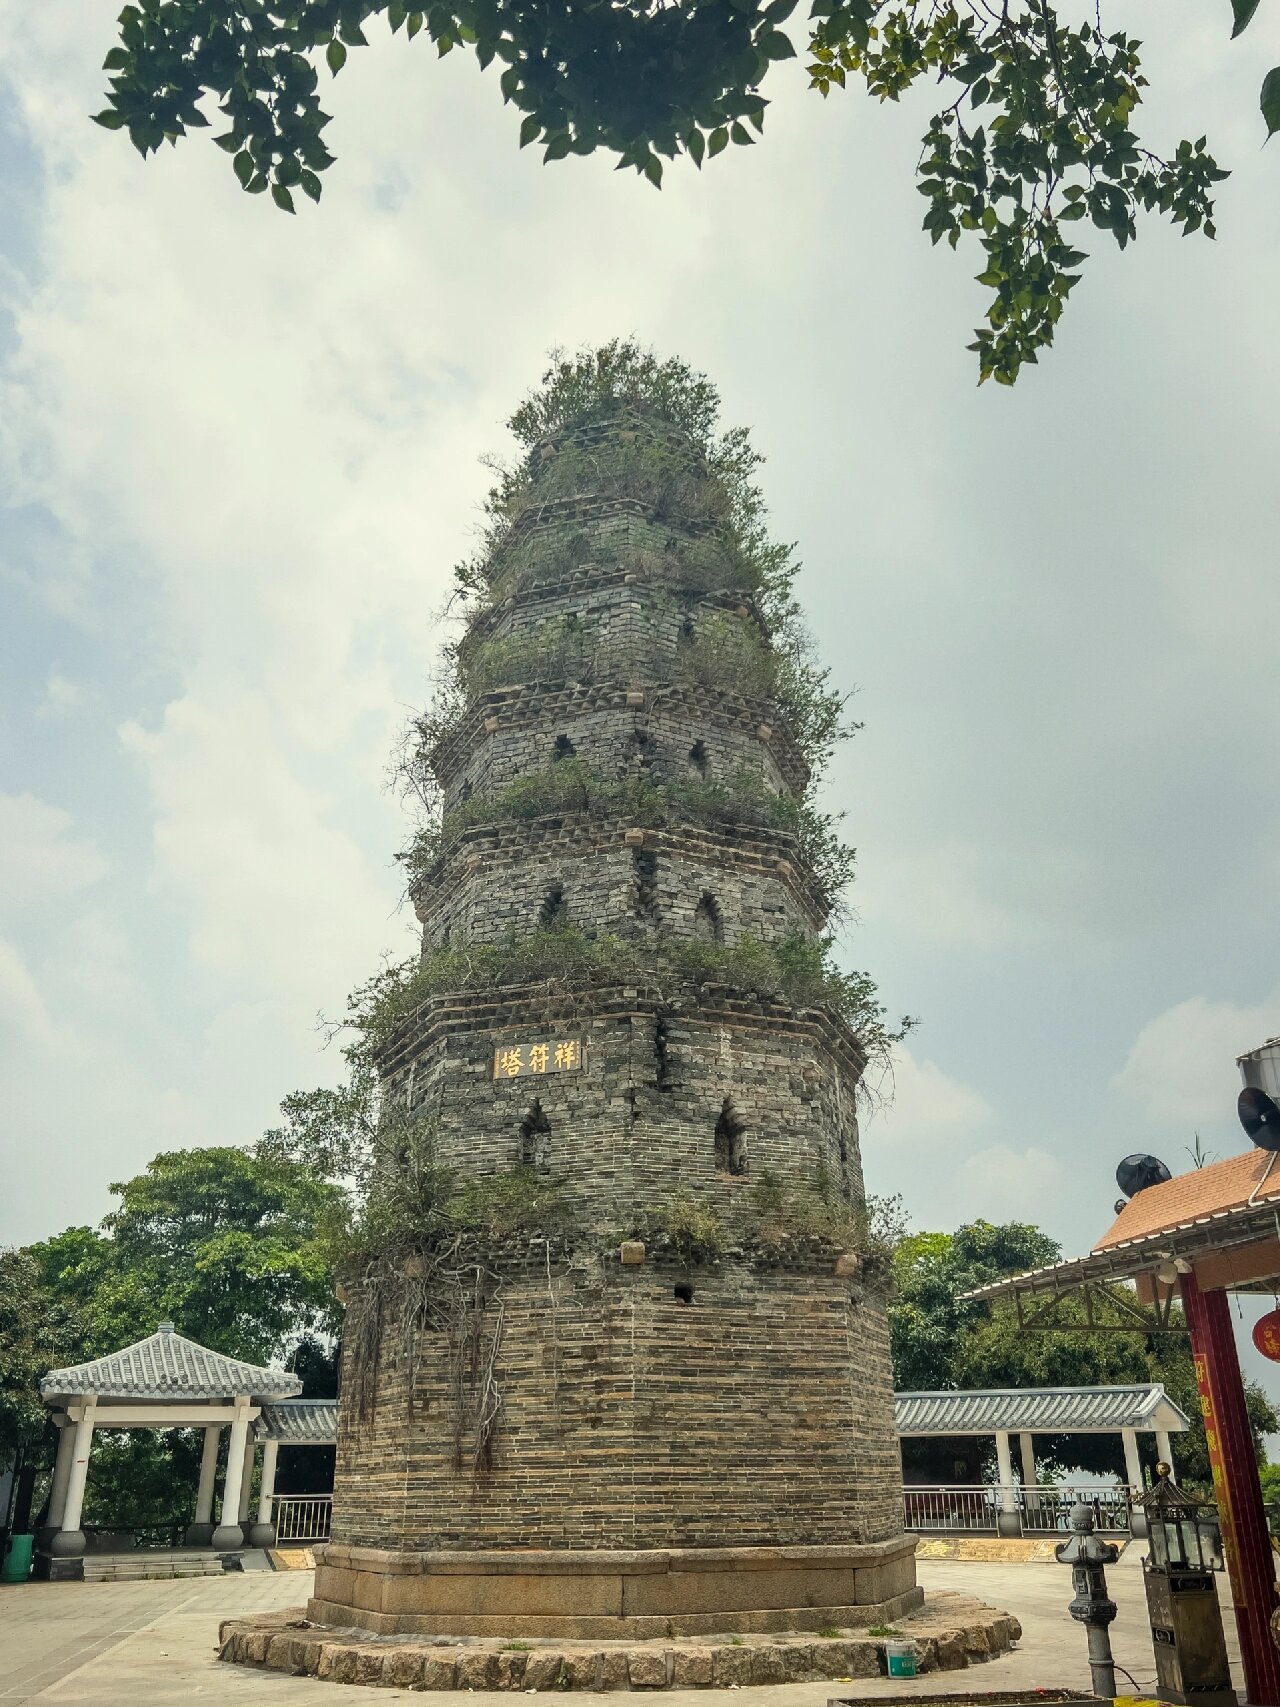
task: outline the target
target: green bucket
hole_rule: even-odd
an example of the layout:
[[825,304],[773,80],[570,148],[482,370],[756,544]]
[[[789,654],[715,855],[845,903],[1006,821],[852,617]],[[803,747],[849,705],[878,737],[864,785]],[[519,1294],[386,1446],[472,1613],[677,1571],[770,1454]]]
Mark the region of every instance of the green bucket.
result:
[[917,1656],[914,1642],[909,1640],[885,1641],[885,1650],[887,1666],[887,1675],[892,1678],[914,1678],[917,1674]]
[[0,1565],[0,1582],[9,1583],[25,1582],[30,1576],[32,1564],[34,1537],[30,1534],[14,1534],[9,1537],[5,1550],[3,1561]]

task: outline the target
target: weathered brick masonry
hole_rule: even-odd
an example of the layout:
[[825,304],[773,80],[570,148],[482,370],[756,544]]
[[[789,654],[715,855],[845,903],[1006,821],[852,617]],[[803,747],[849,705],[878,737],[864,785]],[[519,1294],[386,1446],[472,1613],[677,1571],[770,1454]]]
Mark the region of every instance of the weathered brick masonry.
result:
[[[556,1180],[568,1220],[476,1258],[477,1360],[489,1360],[500,1406],[488,1461],[473,1456],[456,1336],[446,1325],[417,1332],[410,1352],[400,1316],[388,1311],[380,1332],[376,1407],[361,1417],[349,1366],[345,1372],[330,1559],[321,1559],[312,1615],[381,1631],[490,1632],[499,1616],[535,1629],[804,1628],[918,1604],[910,1546],[903,1544],[885,1309],[855,1258],[814,1237],[764,1243],[751,1235],[758,1183],[824,1181],[855,1209],[864,1199],[855,1105],[864,1054],[834,1012],[660,976],[597,989],[497,988],[434,995],[398,1026],[380,1062],[389,1101],[432,1120],[436,1161],[466,1178],[530,1168]],[[688,675],[699,637],[741,623],[746,655],[769,638],[727,542],[711,523],[670,500],[701,474],[697,453],[673,428],[632,408],[556,433],[532,454],[530,498],[490,567],[493,595],[459,648],[464,675],[536,654],[539,632],[567,673],[543,681],[536,667],[475,694],[431,756],[448,812],[468,802],[469,827],[449,836],[415,890],[425,953],[507,941],[543,923],[609,933],[639,945],[813,941],[825,924],[826,900],[795,840],[780,830],[674,818],[658,830],[586,808],[519,821],[475,819],[477,802],[572,755],[605,782],[641,775],[649,784],[750,775],[774,794],[800,796],[810,773],[781,709],[746,681],[714,688]],[[679,1200],[715,1214],[727,1241],[705,1259],[635,1240],[635,1227]],[[580,1045],[578,1070],[507,1079],[494,1071],[495,1051],[537,1041]],[[447,1575],[444,1557],[528,1549],[494,1577]]]

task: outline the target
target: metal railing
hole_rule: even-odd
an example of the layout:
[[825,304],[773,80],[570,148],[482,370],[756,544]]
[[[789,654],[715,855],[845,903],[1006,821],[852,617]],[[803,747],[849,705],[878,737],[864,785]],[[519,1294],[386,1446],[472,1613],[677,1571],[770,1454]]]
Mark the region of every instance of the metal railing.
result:
[[277,1545],[288,1542],[310,1542],[328,1539],[330,1532],[332,1495],[307,1495],[303,1496],[276,1496],[273,1503],[276,1540]]
[[[1005,1492],[1006,1509],[1016,1510],[1024,1534],[1065,1534],[1069,1528],[1069,1516],[1072,1506],[1082,1499],[1092,1511],[1097,1529],[1128,1533],[1130,1491],[1122,1486],[1106,1489],[1058,1484],[1019,1486]],[[996,1485],[964,1485],[908,1485],[903,1488],[904,1527],[917,1533],[996,1534],[1003,1491]]]

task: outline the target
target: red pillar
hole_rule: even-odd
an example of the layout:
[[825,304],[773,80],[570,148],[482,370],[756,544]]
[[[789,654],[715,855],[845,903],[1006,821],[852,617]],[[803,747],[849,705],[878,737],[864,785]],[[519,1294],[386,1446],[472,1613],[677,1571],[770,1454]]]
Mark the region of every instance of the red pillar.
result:
[[1193,1274],[1181,1278],[1181,1293],[1189,1329],[1242,1657],[1247,1699],[1253,1707],[1280,1707],[1280,1654],[1271,1635],[1270,1618],[1276,1602],[1274,1565],[1227,1294],[1221,1291],[1202,1292]]

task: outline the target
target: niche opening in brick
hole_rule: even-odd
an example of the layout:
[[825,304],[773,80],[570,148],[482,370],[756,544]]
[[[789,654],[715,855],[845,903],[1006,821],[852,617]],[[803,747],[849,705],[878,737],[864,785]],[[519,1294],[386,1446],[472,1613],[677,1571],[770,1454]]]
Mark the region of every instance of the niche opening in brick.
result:
[[688,764],[691,773],[704,781],[708,779],[710,772],[710,762],[708,753],[704,742],[699,739],[691,747],[688,754]]
[[701,898],[695,911],[694,920],[694,932],[697,937],[703,940],[716,943],[723,942],[723,921],[719,906],[712,894],[706,893]]
[[576,755],[576,747],[569,737],[562,733],[556,737],[552,754],[553,763],[572,758]]
[[694,1296],[694,1288],[690,1282],[677,1282],[673,1289],[674,1297],[682,1304],[687,1305],[692,1303]]
[[557,884],[549,889],[542,903],[539,914],[539,924],[542,929],[551,930],[563,929],[569,922],[568,909],[563,887]]
[[549,1167],[549,1143],[551,1126],[539,1099],[535,1098],[520,1124],[520,1161],[522,1165],[542,1169]]
[[746,1126],[736,1113],[731,1098],[725,1097],[715,1130],[714,1139],[715,1168],[720,1172],[738,1176],[745,1174],[748,1168],[748,1162],[745,1138]]

